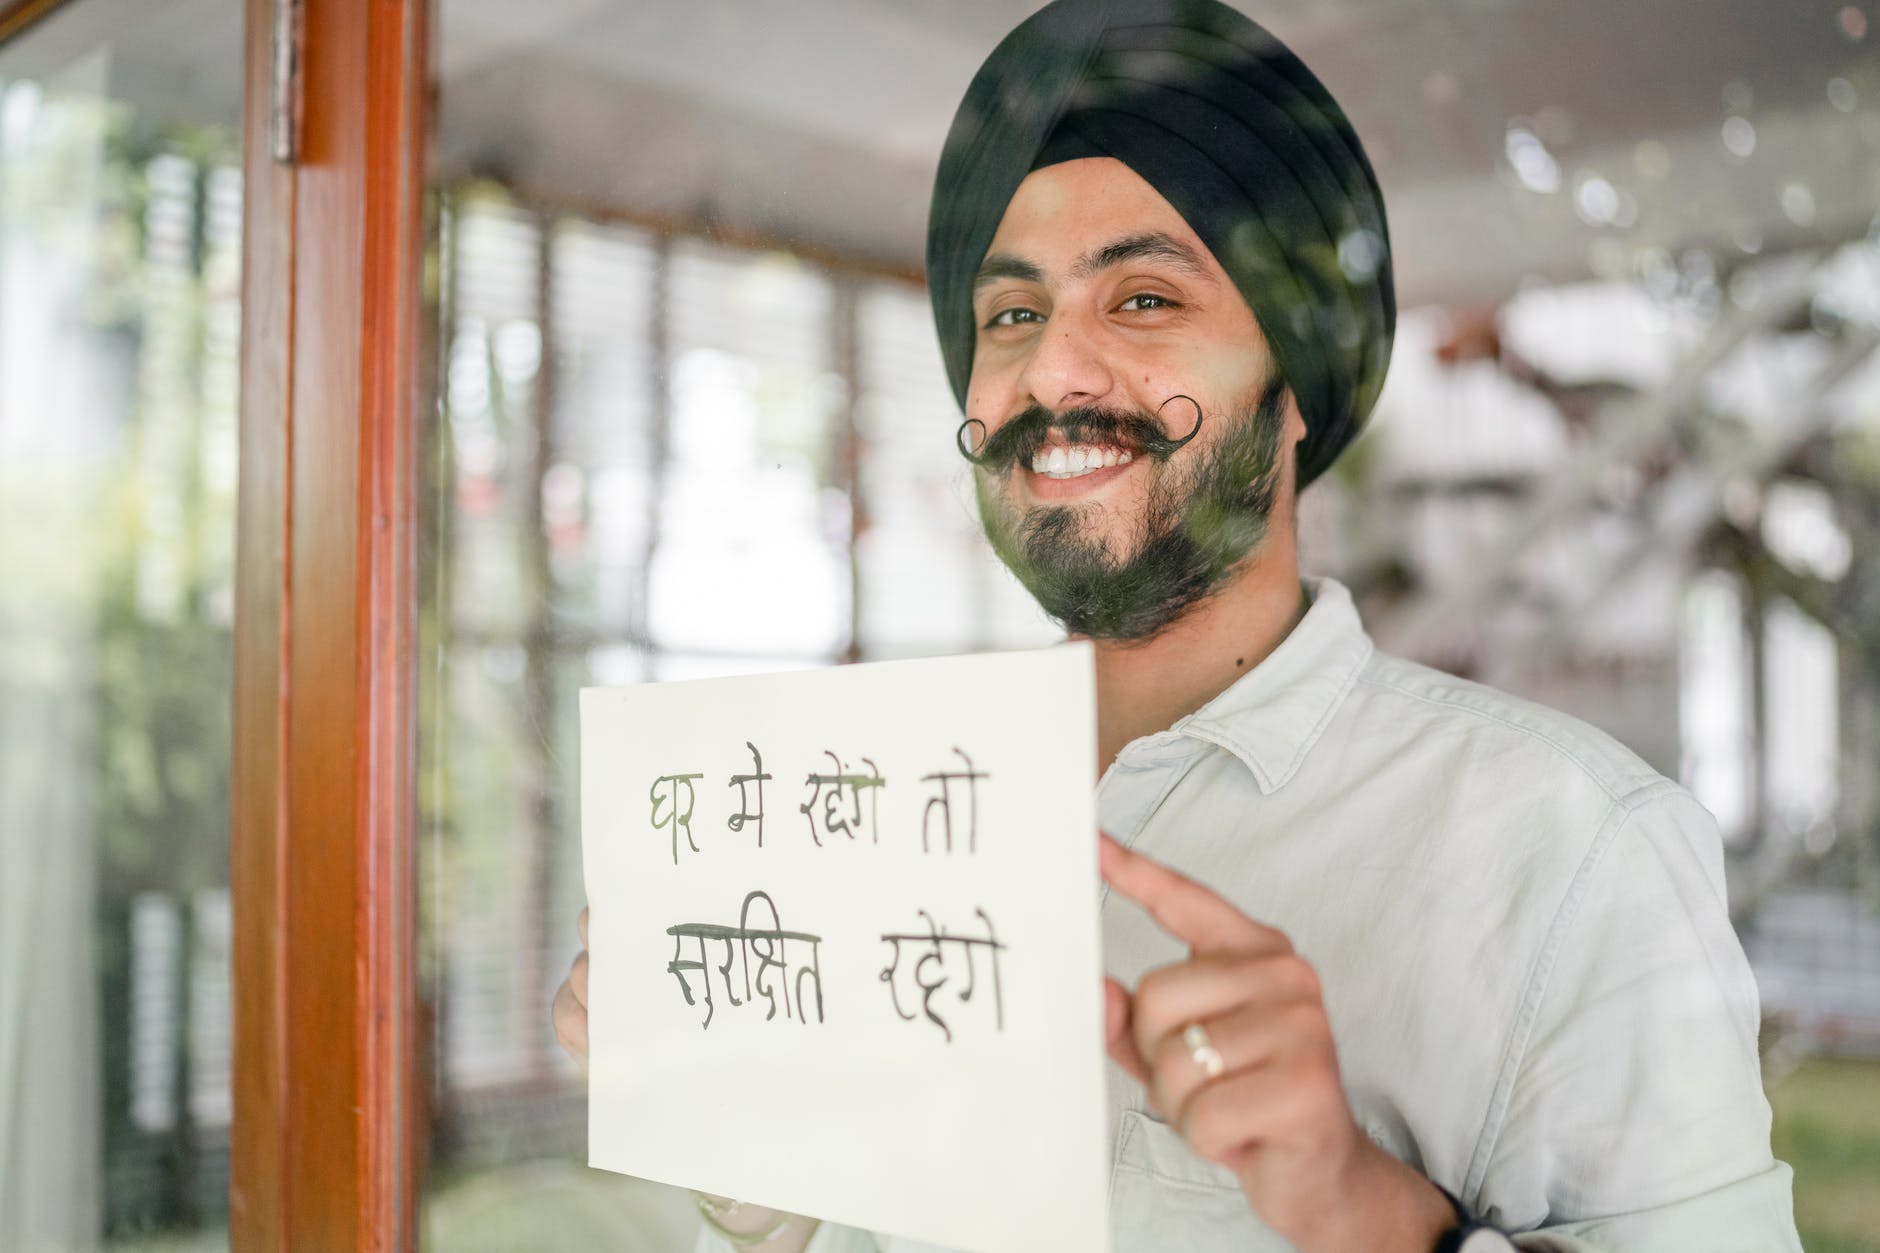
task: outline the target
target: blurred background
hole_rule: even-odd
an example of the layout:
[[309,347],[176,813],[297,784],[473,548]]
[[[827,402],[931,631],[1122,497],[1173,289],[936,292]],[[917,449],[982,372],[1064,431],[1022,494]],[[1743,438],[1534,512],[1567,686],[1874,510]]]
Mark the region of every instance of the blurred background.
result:
[[[584,1082],[552,1040],[546,1008],[574,953],[580,883],[575,696],[580,687],[1035,645],[1056,635],[979,541],[919,272],[928,189],[952,107],[983,55],[1032,5],[999,0],[437,1],[421,613],[421,939],[433,1124],[423,1230],[432,1249],[689,1248],[690,1208],[666,1190],[585,1170]],[[1304,566],[1348,582],[1382,646],[1558,706],[1603,727],[1698,794],[1726,831],[1732,911],[1763,991],[1765,1078],[1810,1251],[1880,1251],[1880,220],[1880,9],[1871,1],[1241,0],[1306,59],[1348,109],[1386,189],[1403,315],[1386,393],[1366,435],[1301,503]],[[234,0],[74,0],[0,49],[0,1248],[199,1249],[225,1244],[228,1096],[228,729],[240,252],[240,10]]]

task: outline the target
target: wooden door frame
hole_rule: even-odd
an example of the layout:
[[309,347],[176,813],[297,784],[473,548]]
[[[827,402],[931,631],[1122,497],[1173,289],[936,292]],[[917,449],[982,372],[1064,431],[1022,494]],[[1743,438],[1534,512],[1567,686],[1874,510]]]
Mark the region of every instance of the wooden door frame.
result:
[[231,1136],[230,1240],[234,1250],[405,1250],[415,1247],[416,1166],[424,1142],[415,985],[415,573],[417,373],[429,0],[301,0],[299,153],[293,165],[276,162],[270,136],[275,0],[245,0],[243,313],[232,821],[234,1120]]
[[0,44],[14,37],[70,0],[0,0]]

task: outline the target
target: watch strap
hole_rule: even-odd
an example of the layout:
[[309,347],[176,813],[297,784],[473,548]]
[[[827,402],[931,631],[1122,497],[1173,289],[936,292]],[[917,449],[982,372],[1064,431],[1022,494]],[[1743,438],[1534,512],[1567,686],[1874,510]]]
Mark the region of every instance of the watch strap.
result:
[[1513,1253],[1515,1246],[1506,1232],[1480,1220],[1467,1209],[1456,1195],[1440,1185],[1435,1184],[1455,1212],[1458,1222],[1440,1236],[1431,1253]]

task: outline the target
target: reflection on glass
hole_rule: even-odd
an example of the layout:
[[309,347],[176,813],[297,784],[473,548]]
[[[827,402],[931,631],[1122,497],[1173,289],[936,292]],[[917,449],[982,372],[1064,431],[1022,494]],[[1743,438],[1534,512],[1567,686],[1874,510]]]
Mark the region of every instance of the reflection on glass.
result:
[[[439,1110],[427,1220],[434,1248],[506,1247],[477,1235],[528,1214],[529,1247],[685,1247],[686,1211],[628,1181],[580,1172],[583,1087],[550,1038],[546,1002],[573,954],[581,887],[574,780],[576,688],[1042,643],[1056,634],[980,541],[918,264],[933,158],[972,67],[1030,6],[817,4],[760,22],[732,0],[508,9],[480,0],[444,0],[441,19],[439,404],[425,675],[427,944],[437,1002]],[[1872,1200],[1836,1173],[1880,1168],[1874,1106],[1880,1067],[1813,1055],[1880,1051],[1880,871],[1871,762],[1880,751],[1880,660],[1869,621],[1880,598],[1880,367],[1827,369],[1880,329],[1880,246],[1867,179],[1880,146],[1873,37],[1827,10],[1765,5],[1682,15],[1618,47],[1598,72],[1533,54],[1526,23],[1559,24],[1563,47],[1609,45],[1598,6],[1534,0],[1451,18],[1408,4],[1376,23],[1335,14],[1301,25],[1372,151],[1387,195],[1403,310],[1388,385],[1372,429],[1299,504],[1304,566],[1352,586],[1382,643],[1581,714],[1701,792],[1729,826],[1736,917],[1763,984],[1780,1155],[1796,1163],[1803,1229],[1810,1241],[1853,1240],[1839,1215]]]
[[850,615],[846,544],[851,510],[832,469],[837,451],[833,421],[846,400],[848,382],[834,373],[834,291],[829,277],[783,253],[744,253],[680,239],[671,247],[667,338],[670,372],[668,458],[659,509],[659,542],[651,563],[648,594],[649,637],[658,646],[730,651],[768,648],[790,654],[835,657],[847,642]]
[[[501,1204],[523,1163],[564,1163],[562,1179],[623,1227],[696,1221],[669,1193],[567,1167],[583,1157],[585,1086],[551,1036],[545,1008],[577,946],[571,922],[583,902],[575,794],[575,695],[580,686],[786,670],[856,659],[1041,643],[1055,634],[979,540],[958,456],[931,435],[950,428],[948,399],[920,288],[770,247],[743,247],[528,202],[521,193],[482,180],[446,188],[439,197],[439,422],[432,436],[424,686],[425,941],[436,1020],[433,1175],[426,1234],[436,1248],[489,1247],[461,1214]],[[582,1247],[588,1227],[531,1227],[536,1248]]]
[[[206,71],[182,100],[161,71],[175,51],[132,44],[174,4],[146,5],[133,21],[82,0],[0,49],[0,1249],[216,1248],[227,1207],[230,1038],[228,840],[230,652],[235,491],[241,199],[234,64]],[[214,19],[238,28],[239,8],[229,3]],[[224,51],[212,36],[198,52]]]

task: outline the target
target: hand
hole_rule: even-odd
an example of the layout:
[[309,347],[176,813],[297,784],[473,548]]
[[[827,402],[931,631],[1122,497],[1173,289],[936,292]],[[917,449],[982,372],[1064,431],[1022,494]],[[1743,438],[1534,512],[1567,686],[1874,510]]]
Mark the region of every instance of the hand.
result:
[[585,906],[578,915],[577,926],[583,948],[574,960],[568,977],[559,987],[553,1000],[551,1014],[558,1043],[576,1060],[585,1064],[588,1056],[588,1024],[587,1020],[588,970],[587,934],[589,911]]
[[[1255,922],[1210,889],[1123,847],[1100,835],[1100,868],[1114,891],[1142,906],[1167,933],[1191,946],[1189,959],[1145,974],[1133,996],[1113,979],[1106,979],[1105,1012],[1108,1054],[1146,1088],[1152,1107],[1177,1129],[1196,1155],[1231,1169],[1261,1220],[1306,1253],[1344,1251],[1427,1253],[1455,1220],[1448,1202],[1429,1181],[1376,1146],[1357,1126],[1346,1101],[1319,978],[1282,932]],[[1205,1071],[1181,1036],[1192,1023],[1200,1023],[1221,1060],[1217,1075]]]

